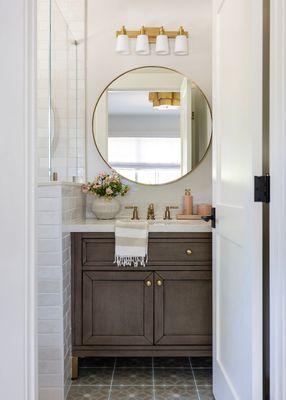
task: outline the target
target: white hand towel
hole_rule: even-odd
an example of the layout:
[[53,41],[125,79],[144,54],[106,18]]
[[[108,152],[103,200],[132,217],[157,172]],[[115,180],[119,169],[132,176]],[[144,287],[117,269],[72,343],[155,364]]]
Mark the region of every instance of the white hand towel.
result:
[[115,226],[115,263],[119,266],[132,266],[137,267],[140,265],[145,267],[147,261],[148,245],[148,223],[139,221],[116,221]]

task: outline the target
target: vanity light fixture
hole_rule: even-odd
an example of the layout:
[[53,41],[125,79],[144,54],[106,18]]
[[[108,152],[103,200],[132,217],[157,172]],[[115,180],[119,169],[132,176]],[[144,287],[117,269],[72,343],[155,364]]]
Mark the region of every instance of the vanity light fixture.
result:
[[143,25],[142,27],[136,41],[136,53],[140,55],[148,55],[150,52],[149,41],[148,36],[144,27]]
[[129,38],[126,31],[125,26],[122,26],[122,29],[118,32],[116,46],[116,52],[122,55],[129,55],[130,53],[130,49]]
[[175,110],[179,109],[180,105],[180,92],[150,92],[149,95],[149,99],[153,104],[153,108],[157,110]]
[[174,52],[176,55],[187,55],[188,53],[188,41],[186,33],[184,30],[185,29],[181,26],[179,29],[178,34],[176,37],[175,41],[175,45]]
[[155,50],[156,54],[161,55],[165,55],[169,54],[169,41],[164,29],[163,26],[160,29],[159,35],[157,36],[156,41],[156,46]]
[[188,32],[181,26],[178,31],[165,31],[164,27],[143,27],[139,30],[127,31],[124,25],[120,30],[116,32],[117,39],[116,46],[116,52],[120,54],[126,55],[130,54],[130,39],[136,39],[135,53],[139,55],[146,55],[150,54],[150,44],[155,44],[155,53],[159,55],[165,55],[170,54],[169,40],[175,39],[174,55],[188,55]]

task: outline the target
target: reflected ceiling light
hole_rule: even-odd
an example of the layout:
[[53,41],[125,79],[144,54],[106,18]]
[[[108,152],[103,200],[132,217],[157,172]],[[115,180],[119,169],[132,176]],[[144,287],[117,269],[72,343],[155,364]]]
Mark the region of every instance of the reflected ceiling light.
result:
[[153,104],[153,108],[159,110],[175,110],[179,109],[180,105],[180,92],[150,92],[149,95],[149,99]]
[[161,27],[159,33],[159,34],[156,39],[156,46],[155,50],[156,54],[161,55],[165,55],[169,54],[169,43],[168,36],[167,36],[163,27]]
[[187,33],[185,32],[183,27],[181,26],[179,29],[178,34],[176,37],[175,41],[175,45],[174,52],[176,55],[187,55],[188,53],[188,44]]
[[149,39],[145,29],[143,25],[142,27],[136,41],[136,53],[140,55],[146,55],[150,54]]
[[126,31],[125,26],[123,26],[121,30],[117,33],[116,52],[122,55],[129,55],[130,53],[130,49],[129,38]]

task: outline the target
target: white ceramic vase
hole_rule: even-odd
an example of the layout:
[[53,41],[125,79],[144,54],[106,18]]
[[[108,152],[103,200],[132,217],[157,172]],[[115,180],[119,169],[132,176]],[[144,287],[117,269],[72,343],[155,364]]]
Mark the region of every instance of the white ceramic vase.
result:
[[92,209],[92,211],[98,219],[106,220],[115,218],[115,217],[118,213],[120,210],[121,206],[119,200],[116,198],[110,198],[110,199],[103,197],[96,197],[93,201],[91,209]]

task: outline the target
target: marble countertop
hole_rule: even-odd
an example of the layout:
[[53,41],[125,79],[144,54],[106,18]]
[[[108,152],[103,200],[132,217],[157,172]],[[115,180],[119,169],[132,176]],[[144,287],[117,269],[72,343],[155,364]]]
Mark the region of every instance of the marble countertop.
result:
[[[148,221],[149,227],[149,232],[211,232],[212,230],[210,222],[205,222],[202,220],[167,220],[160,219],[153,221]],[[114,232],[115,220],[107,220],[87,219],[85,220],[81,220],[67,224],[63,224],[63,232]]]

